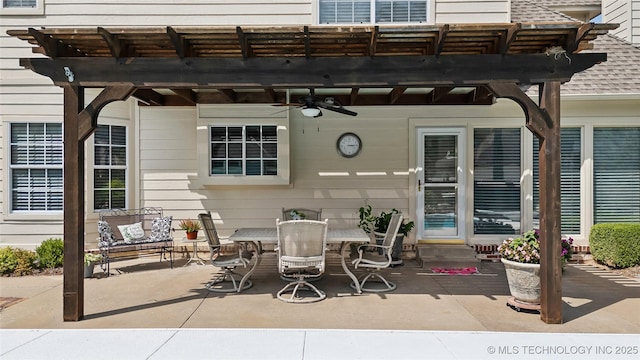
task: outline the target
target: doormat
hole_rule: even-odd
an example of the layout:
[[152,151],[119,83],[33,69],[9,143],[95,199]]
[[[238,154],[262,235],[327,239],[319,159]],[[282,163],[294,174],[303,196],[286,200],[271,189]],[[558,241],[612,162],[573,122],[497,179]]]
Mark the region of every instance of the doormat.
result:
[[0,310],[4,309],[23,300],[24,300],[24,298],[12,297],[0,297]]
[[479,274],[477,267],[468,267],[454,268],[450,268],[432,267],[431,270],[433,273],[445,275],[470,275]]

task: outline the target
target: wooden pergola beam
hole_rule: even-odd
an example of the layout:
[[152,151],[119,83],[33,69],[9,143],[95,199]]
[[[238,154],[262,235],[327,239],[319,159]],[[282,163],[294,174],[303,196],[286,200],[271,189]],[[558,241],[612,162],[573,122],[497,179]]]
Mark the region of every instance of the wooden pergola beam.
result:
[[360,87],[373,86],[406,87],[449,85],[482,85],[492,82],[505,82],[521,84],[534,84],[549,81],[569,81],[572,75],[606,60],[606,54],[598,53],[568,54],[568,58],[549,56],[544,54],[498,55],[397,56],[340,58],[336,57],[318,58],[277,58],[266,57],[242,59],[202,58],[131,58],[115,61],[111,58],[90,58],[20,59],[20,65],[52,79],[56,85],[65,85],[71,81],[59,70],[67,66],[75,75],[72,84],[89,87],[112,85],[134,85],[140,88],[212,87],[223,88],[249,88]]
[[[85,140],[94,132],[97,125],[97,121],[98,115],[102,108],[109,103],[114,101],[127,99],[136,89],[134,86],[128,85],[121,86],[106,86],[97,97],[78,114],[78,140]],[[65,117],[67,110],[65,106]]]
[[173,92],[180,97],[188,102],[193,105],[197,104],[197,93],[190,89],[169,89]]

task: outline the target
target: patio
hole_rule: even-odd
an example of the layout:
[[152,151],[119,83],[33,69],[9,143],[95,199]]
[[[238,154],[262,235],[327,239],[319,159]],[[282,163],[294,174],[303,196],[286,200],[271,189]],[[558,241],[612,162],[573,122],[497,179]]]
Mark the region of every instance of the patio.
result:
[[[482,262],[479,267],[480,275],[435,275],[408,259],[403,266],[388,270],[390,280],[397,281],[398,289],[392,293],[353,295],[337,258],[329,255],[327,274],[316,284],[329,295],[326,300],[310,304],[289,304],[276,300],[275,295],[282,285],[277,273],[275,255],[267,254],[253,276],[254,286],[241,294],[212,293],[203,288],[211,276],[214,267],[195,265],[180,267],[187,259],[180,259],[173,270],[148,258],[117,262],[111,271],[122,272],[116,276],[91,278],[85,281],[85,319],[78,322],[64,322],[62,314],[62,276],[0,277],[1,297],[23,298],[0,312],[2,358],[28,358],[47,351],[51,358],[86,358],[86,352],[96,353],[91,358],[184,358],[214,352],[218,358],[275,358],[279,359],[368,358],[420,358],[427,354],[438,359],[495,358],[493,351],[527,351],[526,347],[535,346],[568,352],[567,344],[582,352],[582,358],[599,358],[615,345],[638,347],[637,335],[640,331],[640,280],[622,277],[592,265],[570,264],[563,275],[563,324],[552,325],[541,322],[539,314],[517,312],[505,306],[509,292],[502,263]],[[282,347],[281,338],[287,336],[290,346]],[[210,348],[211,339],[216,339],[215,349]],[[373,346],[384,342],[390,346]],[[564,358],[556,354],[548,358]]]
[[541,322],[539,314],[516,312],[505,305],[509,292],[502,263],[482,262],[479,266],[480,275],[437,275],[419,267],[414,260],[406,260],[404,266],[387,270],[388,278],[398,284],[398,289],[390,293],[353,295],[336,255],[328,255],[328,271],[316,285],[327,292],[327,299],[314,304],[289,304],[276,300],[275,295],[284,282],[278,277],[275,254],[267,254],[252,277],[255,286],[239,294],[213,293],[203,289],[214,269],[211,265],[180,267],[187,259],[177,260],[174,270],[149,258],[116,262],[112,271],[120,271],[120,275],[85,280],[85,318],[78,322],[64,322],[62,318],[62,276],[0,277],[1,296],[25,299],[2,310],[0,324],[3,329],[79,329],[122,328],[266,328],[418,330],[597,333],[640,333],[640,281],[622,277],[594,266],[575,264],[569,265],[563,276],[563,324],[551,325]]

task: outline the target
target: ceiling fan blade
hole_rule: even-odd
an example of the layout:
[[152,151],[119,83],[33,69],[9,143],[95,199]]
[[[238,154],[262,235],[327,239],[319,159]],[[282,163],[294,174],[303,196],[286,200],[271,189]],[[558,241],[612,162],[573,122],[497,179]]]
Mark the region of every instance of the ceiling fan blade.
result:
[[332,111],[352,116],[356,116],[357,114],[356,112],[340,107],[332,106],[322,102],[318,102],[317,105],[322,108]]
[[276,104],[272,104],[272,106],[278,107],[285,106],[293,106],[297,107],[301,106],[300,104],[296,103],[280,103]]

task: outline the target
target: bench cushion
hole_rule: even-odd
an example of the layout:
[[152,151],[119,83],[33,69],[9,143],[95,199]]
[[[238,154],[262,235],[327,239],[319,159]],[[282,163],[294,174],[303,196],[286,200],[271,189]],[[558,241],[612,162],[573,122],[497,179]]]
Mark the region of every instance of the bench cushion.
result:
[[116,241],[115,236],[111,227],[107,221],[98,220],[99,243],[99,247],[106,247],[112,244]]
[[142,226],[142,222],[137,222],[137,223],[121,225],[117,226],[120,232],[125,243],[133,243],[145,240],[145,232]]
[[153,219],[151,227],[151,231],[149,237],[149,241],[165,241],[171,238],[171,230],[172,216],[167,216],[165,217],[157,217]]

